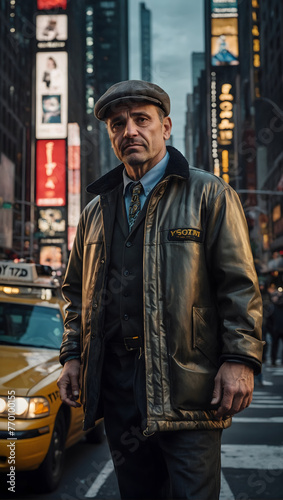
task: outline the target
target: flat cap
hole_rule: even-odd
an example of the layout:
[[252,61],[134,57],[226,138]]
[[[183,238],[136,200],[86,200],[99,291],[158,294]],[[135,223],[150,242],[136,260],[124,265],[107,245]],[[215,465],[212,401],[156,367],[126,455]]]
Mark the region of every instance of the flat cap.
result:
[[148,102],[161,108],[167,117],[170,112],[170,99],[167,93],[157,85],[150,82],[139,80],[127,80],[115,84],[108,89],[98,100],[95,105],[94,112],[96,118],[103,121],[106,117],[109,111],[114,111],[117,105],[123,103],[127,104],[127,102]]

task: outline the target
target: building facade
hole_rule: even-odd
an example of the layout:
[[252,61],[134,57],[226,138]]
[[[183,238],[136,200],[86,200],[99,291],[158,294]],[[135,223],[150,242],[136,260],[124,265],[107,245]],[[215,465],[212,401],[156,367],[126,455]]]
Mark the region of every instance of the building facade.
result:
[[267,216],[266,242],[271,254],[273,253],[283,255],[283,153],[282,149],[283,135],[283,35],[282,31],[283,15],[283,3],[279,0],[271,0],[267,3],[259,0],[260,41],[261,71],[260,81],[261,94],[256,103],[256,110],[258,118],[257,129],[257,142],[259,155],[259,166],[261,170],[260,189],[271,192],[265,199],[265,212]]
[[88,158],[88,170],[87,177],[89,183],[113,168],[117,165],[117,159],[113,153],[104,123],[100,123],[93,115],[95,102],[111,85],[129,78],[128,34],[128,0],[114,0],[110,1],[100,0],[86,0],[86,69],[85,73],[86,91],[87,126],[89,151]]
[[0,258],[19,256],[31,256],[33,243],[34,213],[33,182],[30,169],[31,161],[31,136],[32,132],[31,113],[32,96],[31,91],[32,65],[32,55],[34,51],[35,29],[33,22],[33,2],[19,2],[15,0],[1,0],[0,5],[0,146],[0,173],[1,177],[0,190]]
[[253,252],[256,261],[264,267],[274,252],[283,252],[283,155],[282,151],[283,131],[283,37],[281,28],[283,21],[283,3],[279,0],[266,1],[262,0],[205,0],[205,30],[206,36],[205,69],[189,101],[189,110],[188,119],[192,119],[193,129],[190,134],[190,140],[193,144],[195,165],[207,168],[232,185],[239,193],[248,222]]
[[141,79],[145,81],[151,81],[151,12],[146,6],[143,1],[140,5],[140,33],[141,55]]

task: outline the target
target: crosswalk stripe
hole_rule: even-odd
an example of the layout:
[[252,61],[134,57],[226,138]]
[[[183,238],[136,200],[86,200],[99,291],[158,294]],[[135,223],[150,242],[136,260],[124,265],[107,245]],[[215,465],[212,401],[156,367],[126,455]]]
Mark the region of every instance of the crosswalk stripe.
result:
[[283,465],[283,446],[255,445],[247,445],[241,444],[237,445],[223,444],[221,449],[222,451],[221,456],[222,468],[229,468],[246,469],[275,470],[282,469]]
[[280,396],[275,396],[271,397],[270,395],[259,395],[256,393],[254,393],[253,398],[254,399],[258,399],[262,400],[271,401],[279,400],[283,401],[282,397]]
[[219,500],[235,500],[235,498],[225,477],[222,471],[221,474],[221,488],[220,493]]
[[233,417],[233,423],[272,423],[276,424],[283,423],[283,417],[255,418],[257,417]]
[[257,409],[255,408],[272,409],[281,409],[283,408],[283,404],[279,405],[269,405],[257,403],[253,403],[249,406],[254,408]]
[[106,464],[97,477],[86,493],[85,496],[87,498],[95,498],[96,494],[98,493],[100,489],[107,479],[109,475],[113,472],[114,468],[113,462],[111,458]]

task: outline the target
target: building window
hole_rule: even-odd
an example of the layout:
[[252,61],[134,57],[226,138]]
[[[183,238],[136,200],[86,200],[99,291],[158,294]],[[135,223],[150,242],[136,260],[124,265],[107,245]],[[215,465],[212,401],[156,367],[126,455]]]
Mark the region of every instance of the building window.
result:
[[93,72],[93,65],[91,64],[87,64],[86,69],[86,70],[88,74],[92,74]]
[[87,51],[86,54],[86,59],[88,62],[92,61],[94,57],[93,52],[89,51]]
[[115,2],[113,1],[101,1],[100,6],[103,8],[115,8]]
[[86,40],[86,45],[89,46],[93,46],[93,37],[87,37]]

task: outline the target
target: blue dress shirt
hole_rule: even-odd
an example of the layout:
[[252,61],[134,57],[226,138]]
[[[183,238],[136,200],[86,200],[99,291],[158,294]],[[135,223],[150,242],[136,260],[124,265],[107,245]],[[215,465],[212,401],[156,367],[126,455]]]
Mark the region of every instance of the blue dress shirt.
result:
[[133,187],[139,182],[143,185],[143,191],[140,195],[141,209],[142,209],[147,198],[147,197],[152,190],[158,183],[164,175],[169,159],[169,154],[167,151],[162,160],[151,169],[138,181],[134,181],[127,176],[126,169],[124,169],[123,174],[124,192],[123,190],[126,212],[129,218],[129,208],[131,200]]

